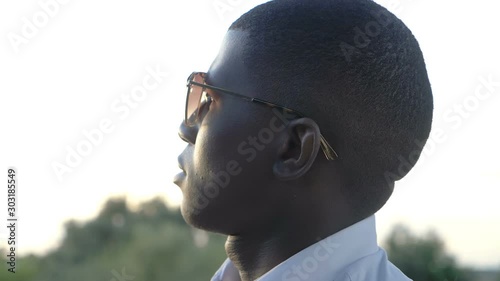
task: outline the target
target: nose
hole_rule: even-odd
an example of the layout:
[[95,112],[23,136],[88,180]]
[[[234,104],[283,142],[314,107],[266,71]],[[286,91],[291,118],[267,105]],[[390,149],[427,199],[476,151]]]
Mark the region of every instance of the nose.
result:
[[196,136],[198,131],[198,127],[197,125],[193,125],[192,127],[187,126],[185,123],[186,122],[182,122],[179,127],[178,136],[184,141],[190,144],[195,144]]

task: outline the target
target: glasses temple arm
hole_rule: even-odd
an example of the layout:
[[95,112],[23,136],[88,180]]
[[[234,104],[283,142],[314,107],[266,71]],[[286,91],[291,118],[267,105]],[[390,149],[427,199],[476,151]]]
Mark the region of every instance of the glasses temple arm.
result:
[[331,147],[323,136],[324,135],[320,135],[320,144],[323,151],[327,159],[331,161],[332,160],[334,160],[338,158],[338,155],[332,147]]

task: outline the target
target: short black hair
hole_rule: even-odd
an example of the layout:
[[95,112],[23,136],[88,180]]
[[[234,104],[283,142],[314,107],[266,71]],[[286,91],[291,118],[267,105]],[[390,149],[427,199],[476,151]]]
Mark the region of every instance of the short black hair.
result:
[[[392,193],[394,182],[405,176],[419,157],[422,149],[417,143],[425,143],[430,133],[433,107],[432,93],[422,53],[416,39],[404,23],[386,9],[370,0],[274,0],[255,7],[232,24],[229,29],[246,31],[250,39],[243,55],[243,59],[251,74],[257,88],[270,100],[300,111],[317,121],[323,134],[341,157],[337,160],[345,171],[345,194],[356,216],[363,218],[374,213],[384,205]],[[401,160],[410,158],[411,166],[401,170]]]

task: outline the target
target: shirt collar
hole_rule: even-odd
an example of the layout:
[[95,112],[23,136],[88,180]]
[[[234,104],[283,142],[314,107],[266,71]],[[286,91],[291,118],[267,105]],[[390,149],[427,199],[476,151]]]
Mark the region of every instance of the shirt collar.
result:
[[[304,249],[286,260],[259,278],[258,281],[284,280],[324,280],[333,279],[344,267],[365,256],[372,254],[378,250],[377,239],[375,225],[375,217],[372,215]],[[230,260],[227,259],[212,279],[212,281],[241,281],[238,272]]]

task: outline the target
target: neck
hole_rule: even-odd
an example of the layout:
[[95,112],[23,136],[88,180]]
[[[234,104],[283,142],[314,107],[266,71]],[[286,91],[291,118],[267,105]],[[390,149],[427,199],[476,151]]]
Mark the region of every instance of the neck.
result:
[[263,275],[290,257],[311,245],[327,237],[352,224],[347,222],[346,218],[339,218],[339,215],[329,214],[324,216],[316,214],[313,216],[302,213],[289,216],[293,219],[271,224],[273,228],[262,228],[255,232],[228,236],[225,247],[227,255],[238,270],[242,281],[248,281],[255,280]]

